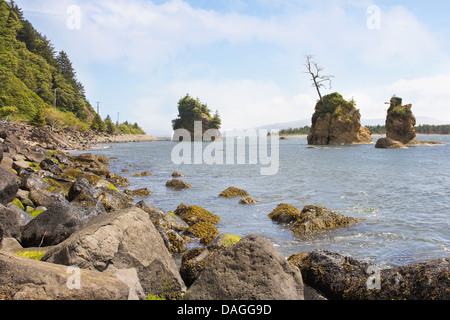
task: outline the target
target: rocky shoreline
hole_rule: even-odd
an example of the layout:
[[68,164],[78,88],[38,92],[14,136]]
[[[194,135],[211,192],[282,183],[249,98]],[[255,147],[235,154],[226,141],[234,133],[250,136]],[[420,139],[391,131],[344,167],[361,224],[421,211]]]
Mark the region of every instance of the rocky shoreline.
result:
[[[175,212],[163,212],[146,201],[137,201],[132,198],[150,194],[150,190],[132,190],[127,179],[109,171],[109,158],[86,153],[74,157],[62,150],[87,149],[95,144],[134,141],[159,141],[152,137],[114,137],[92,133],[67,132],[61,134],[20,124],[0,125],[0,300],[117,300],[163,298],[171,300],[304,300],[347,299],[352,300],[429,299],[448,300],[450,296],[450,258],[437,259],[388,269],[382,269],[370,263],[323,250],[297,254],[285,259],[267,239],[257,235],[249,235],[242,239],[234,235],[220,234],[215,225],[220,221],[220,217],[200,207],[180,204]],[[337,227],[343,227],[361,222],[320,207],[307,206],[302,211],[285,204],[281,204],[267,217],[279,223],[292,223],[294,233],[307,233]],[[249,198],[248,192],[232,187],[217,195],[224,197]],[[182,174],[174,172],[173,178],[182,179]],[[191,242],[197,243],[194,249],[186,249]],[[176,264],[175,256],[181,257],[180,263]],[[129,189],[119,192],[120,187]]]

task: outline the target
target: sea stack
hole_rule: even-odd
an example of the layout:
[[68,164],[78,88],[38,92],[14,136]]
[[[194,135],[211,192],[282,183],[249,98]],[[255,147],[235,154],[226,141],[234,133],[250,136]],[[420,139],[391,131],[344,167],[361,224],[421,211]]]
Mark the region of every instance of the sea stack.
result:
[[308,140],[308,145],[341,145],[368,144],[374,142],[371,136],[371,131],[365,127],[361,126],[360,120],[361,116],[359,110],[355,108],[355,101],[348,102],[338,93],[333,93],[323,97],[323,99],[318,101],[315,108],[315,112],[312,118],[312,125]]
[[386,124],[386,138],[382,138],[377,141],[376,148],[397,148],[419,144],[415,132],[416,119],[412,111],[412,104],[402,105],[402,98],[397,97],[393,97],[390,102],[390,106],[387,113]]

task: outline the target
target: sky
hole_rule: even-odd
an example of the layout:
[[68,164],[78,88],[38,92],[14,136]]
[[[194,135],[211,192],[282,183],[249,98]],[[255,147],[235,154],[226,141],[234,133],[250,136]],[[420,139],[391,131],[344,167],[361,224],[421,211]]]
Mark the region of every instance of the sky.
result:
[[126,0],[15,0],[36,29],[51,40],[57,51],[63,50],[67,52],[77,72],[77,77],[85,86],[87,98],[96,109],[98,101],[101,117],[110,115],[113,120],[136,122],[149,134],[156,136],[168,136],[172,135],[171,120],[178,116],[177,102],[187,94],[199,99],[214,112],[218,110],[222,119],[222,128],[226,130],[253,128],[271,124],[311,119],[318,96],[305,69],[305,55],[313,55],[316,62],[324,68],[323,74],[334,76],[331,89],[322,88],[322,95],[338,91],[346,100],[354,98],[364,120],[386,118],[387,101],[394,95],[402,97],[405,104],[411,103],[416,118],[429,117],[429,122],[450,123],[450,22],[448,16],[450,1],[388,0],[323,0]]

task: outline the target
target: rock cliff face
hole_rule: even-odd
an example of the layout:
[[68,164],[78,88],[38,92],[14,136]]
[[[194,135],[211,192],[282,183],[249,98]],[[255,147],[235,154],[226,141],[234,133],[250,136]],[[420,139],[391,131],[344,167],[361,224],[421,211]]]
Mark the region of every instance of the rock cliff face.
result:
[[341,145],[364,144],[373,143],[370,130],[365,127],[361,126],[360,121],[361,116],[359,111],[354,107],[354,103],[345,101],[340,94],[334,93],[324,97],[324,102],[319,101],[316,107],[316,111],[313,117],[311,132],[308,136],[308,145]]
[[390,108],[388,109],[386,121],[386,138],[378,139],[376,146],[378,148],[398,148],[410,145],[417,145],[418,143],[415,130],[414,128],[416,124],[416,119],[411,110],[412,106],[411,104],[407,105],[402,105],[402,98],[393,97],[390,102]]

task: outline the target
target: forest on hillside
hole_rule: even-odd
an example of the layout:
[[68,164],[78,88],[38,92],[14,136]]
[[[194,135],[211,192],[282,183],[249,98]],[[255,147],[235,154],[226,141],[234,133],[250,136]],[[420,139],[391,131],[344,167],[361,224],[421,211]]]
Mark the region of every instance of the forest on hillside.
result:
[[67,52],[63,51],[57,52],[49,39],[34,28],[32,24],[25,18],[21,9],[12,1],[8,2],[0,0],[0,118],[27,121],[31,124],[38,126],[49,125],[55,130],[70,128],[85,131],[89,129],[111,133],[124,133],[143,134],[144,132],[137,123],[133,124],[126,122],[121,124],[112,122],[109,116],[103,119],[97,114],[87,98],[83,84],[78,80],[77,75]]

